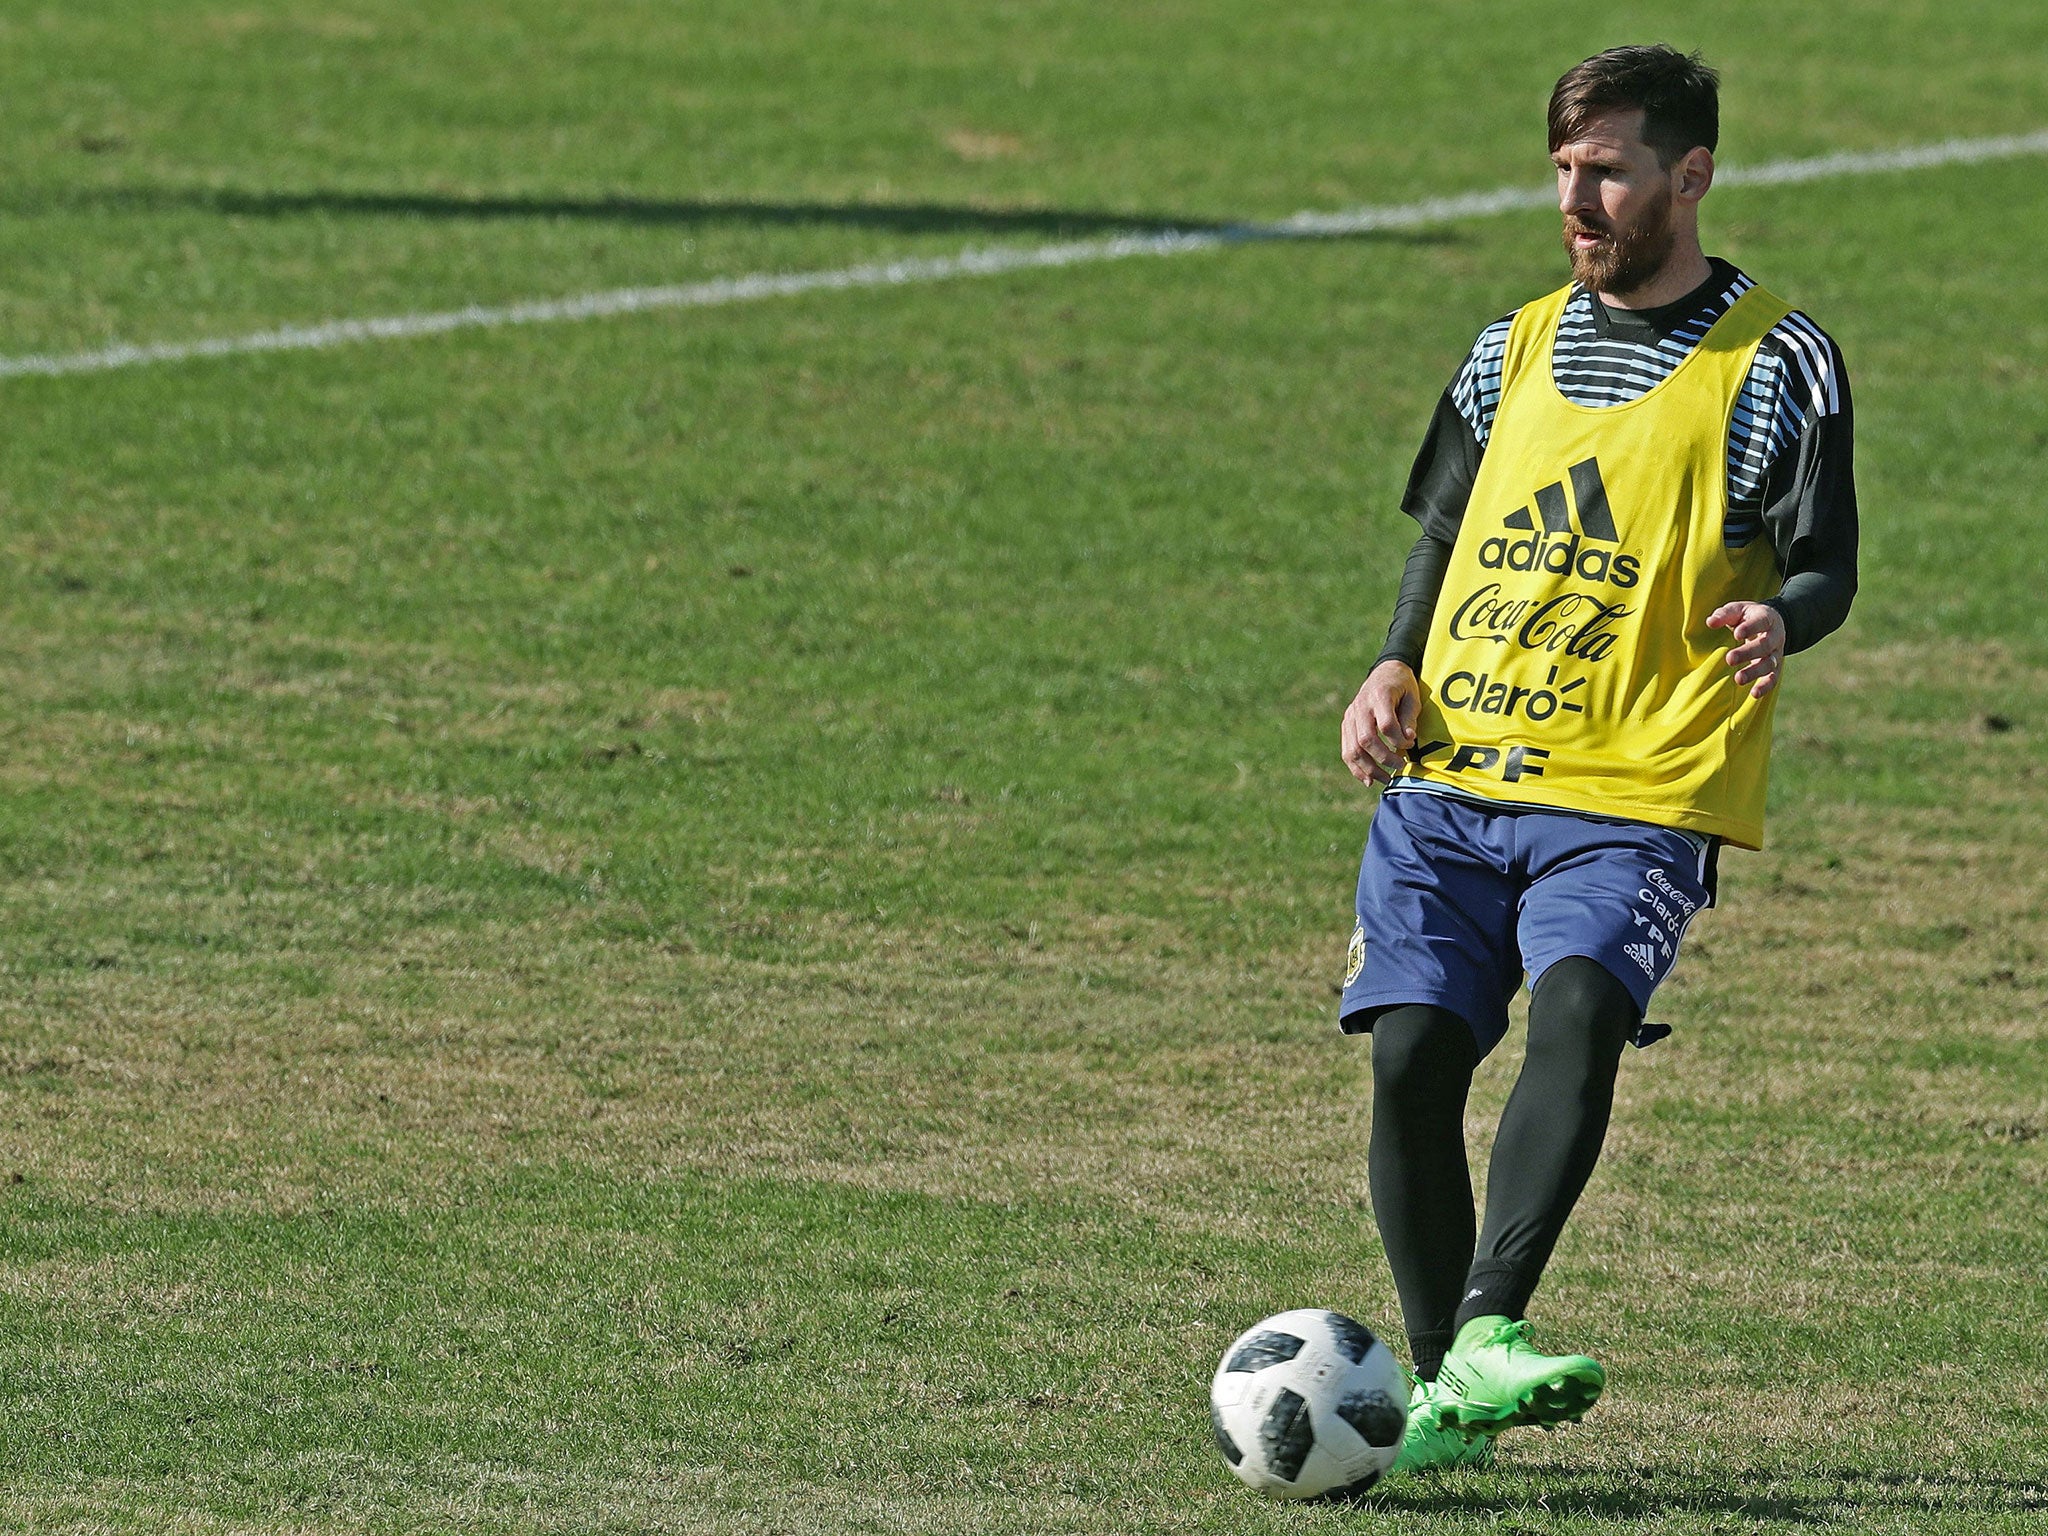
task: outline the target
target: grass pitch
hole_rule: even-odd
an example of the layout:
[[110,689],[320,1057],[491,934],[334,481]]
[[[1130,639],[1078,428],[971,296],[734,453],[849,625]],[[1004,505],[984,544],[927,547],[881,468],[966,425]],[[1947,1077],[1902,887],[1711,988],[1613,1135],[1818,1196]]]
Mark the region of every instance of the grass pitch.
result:
[[[1257,1315],[1311,1302],[1397,1323],[1363,1197],[1367,1063],[1329,1018],[1368,803],[1335,760],[1336,715],[1376,648],[1408,529],[1393,507],[1428,406],[1480,325],[1559,280],[1552,216],[879,293],[0,386],[5,942],[0,1052],[0,1519],[75,1531],[2036,1531],[2048,1522],[2044,739],[2042,162],[1715,194],[1708,242],[1814,313],[1845,346],[1858,400],[1866,585],[1850,627],[1789,669],[1767,854],[1738,856],[1656,1010],[1678,1033],[1625,1067],[1611,1148],[1538,1300],[1543,1334],[1610,1363],[1610,1399],[1576,1431],[1508,1437],[1497,1471],[1402,1487],[1357,1510],[1267,1507],[1236,1487],[1208,1445],[1202,1397],[1216,1351]],[[1079,8],[398,5],[358,2],[0,13],[9,172],[0,184],[0,354],[399,312],[1542,182],[1541,103],[1560,68],[1621,38],[1699,43],[1726,70],[1730,162],[2048,125],[2048,31],[2031,6],[1630,6],[1591,22],[1539,6]],[[1516,1068],[1511,1041],[1474,1099],[1478,1148]]]

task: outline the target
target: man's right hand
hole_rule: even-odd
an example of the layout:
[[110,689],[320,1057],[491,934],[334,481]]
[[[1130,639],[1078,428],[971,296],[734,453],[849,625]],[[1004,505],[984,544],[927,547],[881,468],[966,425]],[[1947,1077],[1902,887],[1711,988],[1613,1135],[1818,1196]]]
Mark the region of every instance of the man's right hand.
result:
[[1341,734],[1342,760],[1361,783],[1387,784],[1415,741],[1415,725],[1421,705],[1420,687],[1410,666],[1398,660],[1385,660],[1375,667],[1344,714]]

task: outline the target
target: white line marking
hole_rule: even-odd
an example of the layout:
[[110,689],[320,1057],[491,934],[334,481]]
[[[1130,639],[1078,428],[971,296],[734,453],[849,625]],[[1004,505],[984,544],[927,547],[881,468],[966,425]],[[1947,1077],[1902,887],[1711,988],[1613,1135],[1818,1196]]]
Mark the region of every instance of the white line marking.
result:
[[[647,311],[704,308],[824,291],[878,288],[1103,262],[1142,256],[1170,256],[1253,242],[1321,238],[1423,227],[1464,219],[1553,206],[1555,193],[1547,188],[1508,187],[1482,193],[1324,213],[1306,212],[1275,222],[1110,237],[1035,247],[970,249],[945,257],[911,259],[808,272],[750,275],[679,285],[633,288],[494,306],[283,327],[236,336],[147,344],[116,344],[86,352],[0,357],[0,377],[58,376],[238,354],[321,349],[363,341],[408,339],[461,330],[592,319]],[[2030,133],[1731,167],[1716,178],[1724,185],[1769,186],[2048,154],[2048,130]]]

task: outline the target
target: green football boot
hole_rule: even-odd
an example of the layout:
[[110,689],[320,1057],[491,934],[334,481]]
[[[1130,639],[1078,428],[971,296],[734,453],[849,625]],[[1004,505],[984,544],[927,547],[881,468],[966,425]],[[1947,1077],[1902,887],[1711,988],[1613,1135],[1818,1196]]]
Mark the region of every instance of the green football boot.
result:
[[1598,1399],[1605,1385],[1605,1368],[1585,1355],[1548,1356],[1528,1344],[1529,1322],[1493,1316],[1473,1319],[1460,1330],[1439,1371],[1436,1385],[1439,1417],[1451,1428],[1487,1436],[1517,1425],[1547,1427],[1580,1420]]
[[1484,1466],[1491,1463],[1493,1452],[1492,1440],[1483,1435],[1465,1432],[1446,1423],[1441,1415],[1439,1389],[1432,1383],[1417,1381],[1413,1384],[1403,1444],[1389,1475],[1400,1476],[1451,1466]]

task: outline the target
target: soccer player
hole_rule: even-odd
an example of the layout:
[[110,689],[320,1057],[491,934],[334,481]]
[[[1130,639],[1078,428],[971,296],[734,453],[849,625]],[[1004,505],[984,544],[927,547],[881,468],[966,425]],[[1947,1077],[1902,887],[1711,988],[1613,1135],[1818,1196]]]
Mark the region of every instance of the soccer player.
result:
[[[1660,46],[1615,48],[1578,64],[1556,83],[1547,120],[1573,282],[1486,328],[1438,405],[1402,503],[1422,528],[1405,567],[1387,644],[1342,720],[1342,758],[1361,782],[1383,785],[1362,862],[1340,1023],[1372,1038],[1371,1194],[1417,1373],[1401,1468],[1486,1460],[1499,1430],[1579,1418],[1601,1393],[1606,1374],[1591,1357],[1538,1352],[1524,1310],[1603,1145],[1620,1055],[1667,1032],[1644,1017],[1694,915],[1713,904],[1720,844],[1761,846],[1772,711],[1785,659],[1840,626],[1854,597],[1857,530],[1848,385],[1839,349],[1812,321],[1700,246],[1697,213],[1714,177],[1719,80],[1700,59]],[[1525,973],[1531,984],[1526,1060],[1497,1129],[1482,1227],[1476,1221],[1462,1122],[1473,1070],[1507,1031],[1507,1001]]]

